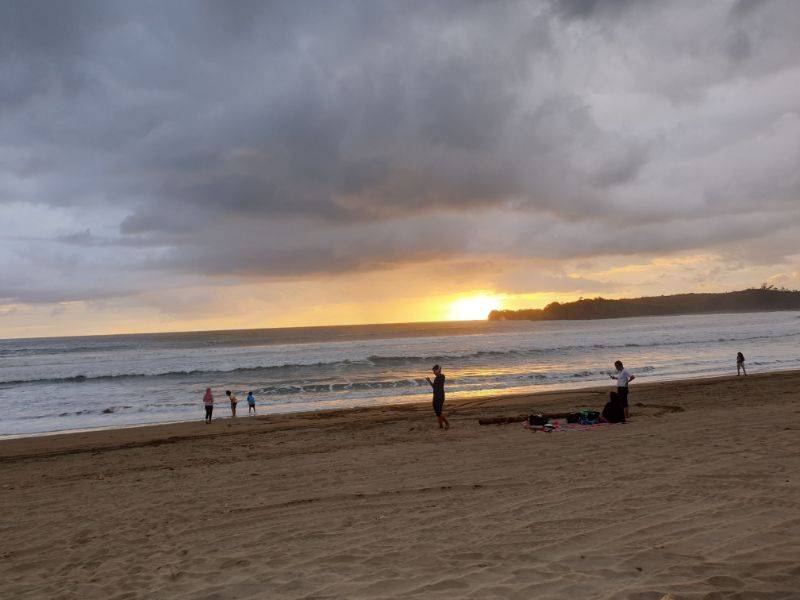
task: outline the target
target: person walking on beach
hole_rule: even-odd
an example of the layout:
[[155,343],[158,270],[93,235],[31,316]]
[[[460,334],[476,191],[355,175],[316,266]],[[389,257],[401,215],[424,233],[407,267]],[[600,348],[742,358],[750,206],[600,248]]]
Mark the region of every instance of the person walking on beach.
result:
[[426,379],[433,389],[433,407],[439,425],[439,429],[449,429],[449,422],[442,412],[445,398],[444,388],[445,376],[441,371],[441,367],[437,364],[431,368],[435,376],[433,382],[428,376]]
[[255,400],[254,396],[252,391],[249,391],[246,399],[248,406],[248,414],[256,415]]
[[634,380],[635,376],[629,373],[627,369],[625,369],[622,362],[618,360],[614,363],[617,373],[615,374],[610,374],[610,378],[617,380],[617,400],[622,404],[626,420],[629,419],[628,388],[628,384]]
[[212,415],[214,406],[214,401],[212,393],[210,388],[206,388],[203,400],[205,409],[205,420],[206,424],[210,424],[212,419]]
[[229,390],[227,390],[226,393],[230,400],[231,411],[232,417],[236,417],[236,406],[238,402],[238,398]]
[[737,357],[736,361],[737,367],[737,377],[742,373],[746,376],[747,375],[745,367],[745,358],[742,352],[737,352]]

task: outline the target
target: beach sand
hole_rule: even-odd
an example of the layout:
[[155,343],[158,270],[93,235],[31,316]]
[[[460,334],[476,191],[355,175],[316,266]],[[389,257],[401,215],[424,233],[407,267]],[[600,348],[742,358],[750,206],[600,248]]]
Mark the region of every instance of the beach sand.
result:
[[198,422],[0,441],[0,598],[194,598],[457,598],[662,599],[798,599],[800,593],[800,372],[651,384],[633,383],[631,397],[633,420],[629,424],[550,434],[525,430],[520,424],[479,426],[477,418],[602,406],[609,388],[448,403],[452,430],[440,432],[428,404],[312,414],[218,420],[206,427],[198,397]]

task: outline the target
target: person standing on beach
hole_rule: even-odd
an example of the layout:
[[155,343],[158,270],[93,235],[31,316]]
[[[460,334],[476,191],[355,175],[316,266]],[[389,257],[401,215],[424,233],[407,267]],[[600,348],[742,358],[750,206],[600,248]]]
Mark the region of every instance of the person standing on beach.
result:
[[629,373],[627,369],[625,369],[622,362],[618,360],[614,363],[617,373],[616,375],[610,374],[610,378],[617,380],[617,400],[622,404],[626,420],[629,419],[628,388],[628,384],[634,380],[635,376]]
[[747,375],[745,367],[745,358],[742,352],[737,352],[737,357],[736,361],[737,367],[737,377],[743,372],[745,376]]
[[206,388],[203,400],[205,409],[205,420],[206,424],[210,424],[212,419],[212,415],[214,406],[214,401],[212,393],[210,388]]
[[226,393],[230,400],[230,402],[232,417],[236,417],[236,406],[238,402],[238,398],[229,390],[227,390]]
[[433,408],[439,424],[439,429],[449,429],[449,422],[442,412],[445,398],[444,387],[445,377],[441,370],[441,368],[438,364],[433,366],[432,370],[435,376],[433,382],[428,376],[426,379],[433,389]]
[[248,404],[248,414],[256,415],[255,400],[254,396],[252,391],[249,391],[246,399]]

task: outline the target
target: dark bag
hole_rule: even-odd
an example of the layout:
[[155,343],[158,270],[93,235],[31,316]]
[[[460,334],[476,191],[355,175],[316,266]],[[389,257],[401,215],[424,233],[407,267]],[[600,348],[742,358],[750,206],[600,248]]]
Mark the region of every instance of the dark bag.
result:
[[602,414],[604,420],[610,423],[625,423],[625,418],[624,409],[621,403],[612,399],[604,407]]
[[548,423],[550,421],[540,414],[531,414],[528,418],[528,424],[531,426],[542,426]]
[[582,424],[593,424],[598,422],[601,415],[598,411],[593,410],[589,409],[584,409],[580,411],[580,417],[579,422]]
[[568,423],[575,424],[573,423],[578,423],[580,422],[581,414],[577,412],[572,412],[567,414],[566,421]]

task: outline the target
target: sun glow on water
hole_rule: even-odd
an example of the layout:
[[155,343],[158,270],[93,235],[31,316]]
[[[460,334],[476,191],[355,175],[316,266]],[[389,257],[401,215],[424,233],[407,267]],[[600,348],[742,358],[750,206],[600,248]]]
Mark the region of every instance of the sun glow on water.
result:
[[491,311],[500,309],[502,305],[502,301],[500,297],[486,294],[480,294],[460,297],[453,301],[449,306],[447,319],[452,320],[481,320],[486,319]]

